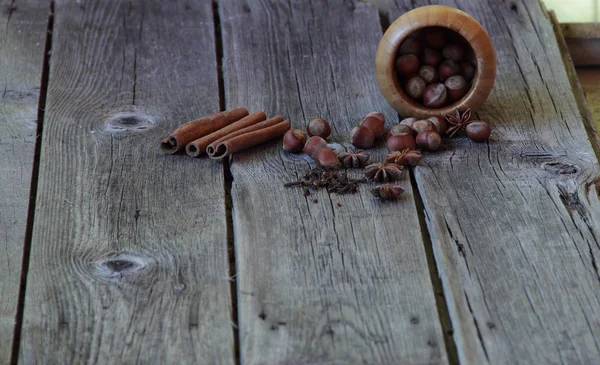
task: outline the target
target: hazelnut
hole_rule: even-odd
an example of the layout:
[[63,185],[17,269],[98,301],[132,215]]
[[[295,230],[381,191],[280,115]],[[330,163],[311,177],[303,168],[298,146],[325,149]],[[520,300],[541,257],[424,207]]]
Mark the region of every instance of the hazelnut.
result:
[[446,43],[446,29],[439,27],[430,27],[425,30],[425,38],[427,42],[433,47],[439,49],[443,47]]
[[424,64],[436,67],[439,65],[442,60],[442,56],[440,52],[432,48],[425,48],[423,52],[423,54],[422,59]]
[[442,54],[444,58],[449,59],[456,61],[460,61],[464,59],[465,55],[465,47],[459,44],[446,44],[442,50]]
[[367,116],[361,121],[360,125],[366,127],[372,131],[376,138],[383,136],[385,132],[385,128],[384,123],[381,119],[379,119],[374,116]]
[[412,74],[417,72],[419,68],[419,60],[415,55],[411,54],[406,54],[408,55],[403,55],[399,57],[396,61],[396,69],[397,73],[401,75],[405,75]]
[[406,125],[410,127],[412,127],[412,125],[416,120],[417,122],[417,118],[409,117],[410,118],[406,118],[401,121],[400,124]]
[[475,67],[471,64],[468,62],[464,61],[460,63],[460,73],[467,81],[471,81],[473,78],[475,74]]
[[359,125],[352,129],[351,134],[351,141],[353,145],[359,148],[364,148],[362,149],[370,148],[373,144],[375,140],[375,134],[368,128],[362,125]]
[[405,85],[405,91],[408,96],[412,98],[417,100],[421,98],[425,89],[426,83],[424,79],[417,75],[415,75],[410,77],[407,81]]
[[421,42],[415,38],[411,37],[406,38],[401,44],[399,48],[398,53],[399,56],[408,54],[412,54],[418,57],[421,53],[422,45],[421,47]]
[[411,128],[414,130],[415,134],[419,134],[419,133],[427,130],[436,131],[437,131],[437,127],[436,126],[432,121],[428,120],[419,120],[415,122],[414,122]]
[[327,147],[327,142],[322,138],[318,136],[314,136],[309,138],[304,147],[304,151],[309,157],[314,158],[317,152],[321,149]]
[[285,151],[292,153],[301,153],[305,145],[307,139],[306,135],[302,130],[296,129],[291,129],[284,135],[283,142],[283,147]]
[[414,130],[410,127],[408,125],[402,124],[397,124],[392,127],[388,132],[386,137],[388,138],[394,135],[404,134],[408,133],[409,134],[413,134],[414,136]]
[[416,143],[419,148],[430,151],[434,151],[438,149],[441,143],[441,136],[437,132],[430,130],[425,131],[421,132],[417,135],[416,139]]
[[376,119],[380,119],[383,122],[385,122],[385,117],[383,113],[377,112],[371,112],[367,114],[363,119],[365,119],[372,116],[378,118]]
[[339,159],[337,155],[334,151],[329,148],[322,148],[316,152],[315,159],[319,164],[319,165],[325,168],[332,168],[337,167],[340,163]]
[[424,80],[426,84],[429,84],[434,82],[438,82],[439,78],[438,72],[436,68],[432,66],[428,65],[422,65],[418,71],[418,75]]
[[447,94],[446,87],[440,83],[435,84],[431,84],[427,86],[424,92],[423,97],[423,106],[430,108],[438,108],[442,106],[446,103],[447,98]]
[[390,152],[396,151],[401,151],[407,148],[412,150],[416,149],[416,145],[414,137],[408,133],[394,135],[387,139],[387,147]]
[[487,141],[491,133],[491,128],[489,124],[483,121],[471,121],[467,126],[465,131],[468,138],[475,142],[482,142]]
[[464,77],[460,75],[454,75],[449,78],[445,81],[445,85],[447,90],[447,96],[451,101],[455,101],[460,99],[469,91],[470,85],[466,81]]
[[331,130],[329,125],[324,119],[320,118],[315,118],[310,121],[307,126],[307,132],[309,136],[318,136],[325,139],[331,134]]
[[429,118],[426,120],[430,120],[434,125],[436,125],[437,132],[441,135],[442,135],[446,132],[447,128],[447,123],[445,119],[445,118],[437,116],[433,116]]
[[460,72],[460,67],[455,61],[451,60],[444,60],[440,65],[438,69],[439,73],[440,80],[443,82],[444,81],[448,78],[457,74]]

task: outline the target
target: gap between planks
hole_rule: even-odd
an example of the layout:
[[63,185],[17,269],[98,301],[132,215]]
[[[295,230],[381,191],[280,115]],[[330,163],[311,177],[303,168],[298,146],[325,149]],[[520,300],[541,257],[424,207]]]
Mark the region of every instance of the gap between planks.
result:
[[[10,365],[16,365],[18,362],[22,324],[23,319],[29,262],[37,195],[38,181],[42,139],[47,94],[51,56],[52,42],[52,33],[54,21],[54,1],[50,1],[47,23],[46,36],[43,52],[44,52],[40,84],[40,93],[38,102],[37,125],[36,129],[34,154],[28,206],[25,236],[23,245],[23,253],[19,293],[10,359]],[[11,14],[14,7],[14,0],[11,3]]]
[[[231,306],[231,316],[233,336],[233,343],[234,365],[240,365],[241,361],[240,350],[239,325],[238,316],[238,292],[236,262],[235,243],[234,236],[232,208],[233,210],[232,187],[233,177],[231,173],[229,157],[223,160],[223,167],[222,172],[224,181],[225,209],[226,217],[228,265],[228,276],[230,288]],[[215,50],[218,80],[219,107],[222,112],[226,107],[223,68],[223,46],[219,8],[218,0],[213,0],[212,5],[215,42]]]
[[[453,334],[454,334],[451,317],[447,303],[443,285],[438,268],[440,266],[433,252],[433,244],[430,232],[427,225],[427,217],[428,213],[423,201],[421,191],[417,183],[414,174],[414,168],[409,168],[410,178],[415,205],[418,216],[426,259],[434,296],[439,319],[443,334],[448,361],[450,365],[460,365],[457,347]],[[391,19],[378,8],[380,25],[382,29],[382,33],[385,33],[387,29],[392,23]],[[398,122],[403,117],[398,114]]]

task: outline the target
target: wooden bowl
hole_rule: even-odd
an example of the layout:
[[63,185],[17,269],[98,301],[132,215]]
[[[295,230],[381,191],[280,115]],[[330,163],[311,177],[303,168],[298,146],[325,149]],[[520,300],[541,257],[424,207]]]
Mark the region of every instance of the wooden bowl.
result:
[[[432,5],[417,8],[405,13],[393,22],[383,36],[379,44],[376,55],[376,72],[379,85],[382,93],[390,105],[403,117],[409,117],[426,118],[430,116],[441,116],[452,113],[456,108],[462,111],[468,108],[475,109],[485,102],[491,91],[494,83],[496,72],[496,56],[491,40],[485,30],[473,17],[462,11],[448,6]],[[443,27],[455,31],[465,39],[471,47],[476,58],[476,72],[472,82],[472,86],[465,96],[451,104],[435,109],[425,107],[405,94],[400,84],[395,68],[395,63],[399,46],[409,35],[418,30],[426,27]]]

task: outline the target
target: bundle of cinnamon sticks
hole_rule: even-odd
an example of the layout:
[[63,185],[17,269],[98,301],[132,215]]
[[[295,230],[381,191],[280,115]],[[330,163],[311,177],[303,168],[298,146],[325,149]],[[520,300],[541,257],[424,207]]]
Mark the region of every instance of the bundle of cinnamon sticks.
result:
[[251,114],[244,108],[235,108],[223,112],[219,112],[199,119],[188,122],[182,125],[160,142],[161,149],[168,154],[173,154],[184,149],[187,155],[197,157],[207,154],[210,158],[217,159],[225,158],[232,154],[282,136],[291,128],[290,122],[279,115],[268,119],[264,111],[257,111]]

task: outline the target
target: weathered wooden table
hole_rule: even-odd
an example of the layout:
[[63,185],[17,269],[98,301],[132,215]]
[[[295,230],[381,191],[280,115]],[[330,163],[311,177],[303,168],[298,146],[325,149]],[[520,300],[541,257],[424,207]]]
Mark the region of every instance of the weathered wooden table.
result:
[[[235,155],[229,163],[161,154],[157,142],[179,124],[220,109],[241,106],[287,116],[299,128],[316,115],[333,122],[335,147],[347,147],[349,131],[367,111],[384,111],[390,127],[399,118],[379,93],[374,71],[374,52],[386,26],[403,12],[429,2],[393,0],[235,1],[177,1],[1,0],[0,21],[0,363],[55,364],[178,363],[227,364],[597,364],[600,355],[600,281],[597,259],[600,254],[600,186],[598,182],[597,137],[556,24],[538,1],[441,1],[467,11],[483,24],[494,42],[498,59],[498,79],[489,100],[475,113],[495,126],[490,143],[474,144],[463,138],[447,143],[443,151],[425,156],[424,164],[405,176],[406,195],[398,203],[380,204],[364,189],[357,195],[313,194],[308,200],[300,192],[282,187],[313,165],[305,156],[285,154],[276,142]],[[386,149],[381,145],[374,154],[383,158]]]

